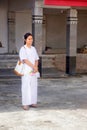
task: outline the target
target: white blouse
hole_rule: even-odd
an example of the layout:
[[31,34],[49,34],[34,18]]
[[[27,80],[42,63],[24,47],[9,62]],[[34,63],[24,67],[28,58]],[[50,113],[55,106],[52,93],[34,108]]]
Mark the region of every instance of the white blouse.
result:
[[[23,61],[25,59],[29,60],[34,66],[36,60],[39,60],[39,57],[36,50],[34,46],[32,46],[29,48],[25,45],[23,46],[22,46],[19,52],[19,56],[21,61]],[[23,73],[26,73],[32,71],[32,68],[26,64],[24,64],[25,66],[25,72]]]

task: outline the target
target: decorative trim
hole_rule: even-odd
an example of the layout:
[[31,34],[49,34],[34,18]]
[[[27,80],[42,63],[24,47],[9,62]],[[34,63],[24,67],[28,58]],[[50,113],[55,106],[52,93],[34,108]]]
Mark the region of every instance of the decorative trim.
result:
[[67,17],[67,24],[77,24],[78,20],[78,18],[76,17]]
[[13,23],[15,23],[15,19],[8,19],[8,22]]
[[32,23],[42,24],[43,22],[43,16],[37,15],[32,15]]

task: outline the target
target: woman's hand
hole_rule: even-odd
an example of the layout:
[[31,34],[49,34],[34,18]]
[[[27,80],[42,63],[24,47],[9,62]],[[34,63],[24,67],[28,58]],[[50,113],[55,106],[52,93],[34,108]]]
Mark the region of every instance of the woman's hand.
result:
[[34,66],[34,73],[38,72],[38,60],[36,60]]
[[35,62],[34,66],[29,60],[25,59],[24,58],[23,63],[25,63],[30,66],[33,70],[34,73],[38,72],[38,61],[35,61]]
[[33,71],[35,74],[38,70],[38,67],[36,66],[33,67]]

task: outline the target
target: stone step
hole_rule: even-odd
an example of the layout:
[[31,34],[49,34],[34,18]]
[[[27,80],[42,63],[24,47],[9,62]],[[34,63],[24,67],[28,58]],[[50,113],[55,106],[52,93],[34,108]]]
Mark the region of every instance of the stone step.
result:
[[48,48],[45,52],[45,54],[66,54],[66,48]]
[[[18,58],[18,55],[0,55],[0,79],[1,77],[4,78],[11,78],[9,77],[14,78],[15,77],[16,78],[17,77],[14,73],[13,71],[17,62]],[[48,77],[60,77],[60,75],[64,75],[63,74],[59,72],[57,68],[55,66],[55,62],[59,61],[57,59],[57,55],[42,55],[42,69],[41,67],[42,71],[42,77],[45,77],[43,78]],[[61,57],[60,58],[61,60]]]
[[5,60],[10,59],[8,60],[16,59],[17,60],[19,56],[17,54],[15,55],[11,54],[13,55],[9,54],[0,54],[0,60]]
[[3,69],[4,68],[0,69],[0,79],[11,79],[16,78],[14,79],[19,79],[20,77],[15,75],[14,73],[14,69],[10,68],[10,69],[7,68]]
[[[5,68],[9,69],[13,69],[14,68],[16,64],[18,59],[18,55],[12,55],[9,54],[5,55],[0,55],[0,69],[7,69]],[[58,65],[58,57],[60,56],[56,55],[42,55],[42,68],[57,68],[56,65]],[[60,58],[61,60],[61,57]]]
[[58,66],[62,65],[64,68],[65,58],[65,54],[56,54],[54,55],[42,55],[42,68],[56,68],[54,67],[58,68]]
[[[14,68],[18,59],[18,55],[11,55],[7,54],[9,55],[0,55],[0,68],[4,68],[2,69],[7,68]],[[54,68],[55,67],[55,63],[57,58],[56,57],[58,56],[54,55],[42,55],[42,68],[51,68],[49,67]]]
[[58,78],[63,77],[61,78],[65,77],[69,77],[68,76],[64,71],[59,71],[58,69],[54,68],[43,68],[42,71],[42,77],[45,78]]
[[56,55],[42,55],[42,68],[51,68],[49,67],[53,68],[54,67],[54,63],[55,61]]
[[6,59],[8,60],[0,60],[0,69],[3,68],[3,69],[6,68],[14,68],[16,64],[17,60],[10,60]]
[[7,69],[11,68],[14,68],[18,59],[18,55],[10,55],[6,54],[8,55],[4,54],[6,55],[2,54],[4,55],[0,55],[0,69],[2,69],[9,68]]
[[[54,78],[67,77],[68,75],[64,73],[66,72],[59,71],[55,68],[45,68],[43,69],[42,70],[42,77],[40,78]],[[0,79],[18,79],[18,80],[22,78],[20,76],[16,76],[14,73],[14,69],[10,68],[12,69],[0,69]]]

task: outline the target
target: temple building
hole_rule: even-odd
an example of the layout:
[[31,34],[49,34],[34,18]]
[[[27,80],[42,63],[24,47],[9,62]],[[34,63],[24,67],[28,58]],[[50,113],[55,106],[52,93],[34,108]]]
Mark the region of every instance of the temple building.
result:
[[[23,44],[23,36],[26,32],[30,32],[33,34],[34,38],[34,46],[36,47],[40,57],[44,62],[44,58],[48,56],[48,58],[45,62],[43,66],[44,68],[45,66],[49,68],[49,66],[53,67],[53,65],[57,66],[58,70],[62,70],[69,74],[74,74],[78,71],[83,68],[82,72],[83,71],[87,70],[86,64],[87,66],[87,58],[86,53],[83,57],[82,53],[81,55],[82,49],[87,49],[87,0],[36,0],[0,0],[0,53],[1,55],[12,54],[10,55],[18,54],[20,48]],[[51,58],[52,61],[52,66],[49,62]]]

